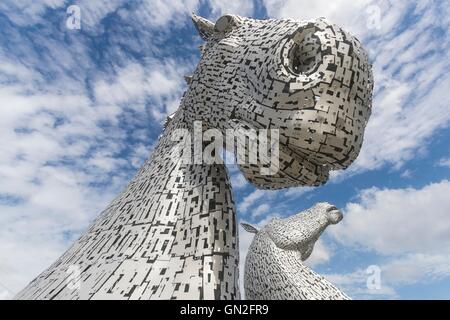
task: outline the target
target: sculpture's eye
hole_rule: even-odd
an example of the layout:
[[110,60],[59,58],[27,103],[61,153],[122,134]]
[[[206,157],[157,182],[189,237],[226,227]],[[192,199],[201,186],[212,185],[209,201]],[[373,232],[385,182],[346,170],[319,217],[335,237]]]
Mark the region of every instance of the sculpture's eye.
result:
[[226,33],[230,31],[235,27],[237,26],[237,22],[236,18],[232,15],[224,15],[217,20],[214,27],[215,31],[219,32],[220,33]]
[[317,64],[321,59],[320,52],[320,42],[318,38],[311,32],[300,31],[294,37],[294,43],[289,53],[289,63],[291,71],[297,74],[308,74],[313,73]]

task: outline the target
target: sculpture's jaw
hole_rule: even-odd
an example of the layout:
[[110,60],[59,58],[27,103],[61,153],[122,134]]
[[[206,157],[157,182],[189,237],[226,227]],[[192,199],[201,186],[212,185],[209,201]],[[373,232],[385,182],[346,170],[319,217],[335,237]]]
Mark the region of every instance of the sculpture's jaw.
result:
[[279,143],[278,148],[278,153],[274,158],[272,153],[270,158],[258,158],[257,164],[241,163],[237,163],[240,169],[246,179],[255,186],[260,189],[279,189],[302,186],[319,186],[323,184],[328,180],[330,167],[315,161],[315,159],[311,159],[286,145]]

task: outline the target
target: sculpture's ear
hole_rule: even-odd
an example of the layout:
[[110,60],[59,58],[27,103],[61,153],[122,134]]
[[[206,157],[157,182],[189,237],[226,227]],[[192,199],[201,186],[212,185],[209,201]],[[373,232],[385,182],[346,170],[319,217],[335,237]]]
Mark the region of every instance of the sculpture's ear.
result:
[[233,15],[227,14],[228,15],[224,15],[217,20],[214,26],[214,30],[220,34],[224,34],[230,31],[236,27],[238,26],[239,22],[238,17]]
[[241,18],[237,16],[228,14],[221,17],[217,20],[215,24],[208,20],[197,15],[192,12],[192,19],[196,28],[203,40],[208,41],[213,35],[220,36],[218,37],[225,35],[239,25]]
[[241,225],[247,232],[256,234],[258,233],[258,229],[254,227],[251,225],[245,223],[241,223]]
[[198,32],[202,39],[206,41],[211,37],[214,32],[214,23],[193,13],[192,13],[191,17],[194,24]]

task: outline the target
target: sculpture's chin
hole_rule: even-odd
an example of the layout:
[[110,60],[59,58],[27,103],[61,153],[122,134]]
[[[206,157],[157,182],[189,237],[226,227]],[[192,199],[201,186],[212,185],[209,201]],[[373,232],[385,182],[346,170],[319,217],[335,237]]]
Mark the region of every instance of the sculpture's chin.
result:
[[327,182],[329,175],[329,167],[309,160],[288,148],[280,146],[278,161],[277,165],[274,165],[273,160],[271,168],[275,170],[269,170],[270,165],[262,165],[258,163],[254,165],[242,164],[239,165],[241,171],[246,179],[256,187],[260,189],[280,189],[304,186],[320,186]]
[[358,155],[361,147],[361,143],[362,139],[349,145],[347,141],[350,141],[351,137],[337,131],[336,135],[330,135],[326,140],[322,141],[318,136],[315,140],[322,142],[312,145],[305,145],[289,144],[286,148],[297,154],[301,157],[307,158],[310,161],[318,165],[326,165],[332,170],[340,170],[345,169],[351,165],[354,162]]
[[[261,141],[256,141],[259,150],[256,163],[237,163],[245,178],[259,189],[279,189],[303,186],[319,186],[327,182],[329,175],[330,166],[315,154],[309,151],[306,153],[301,153],[290,145],[281,143],[278,141],[275,142],[268,138],[266,145],[272,145],[271,152],[260,152]],[[244,121],[235,119],[230,125],[234,130],[237,141],[237,159],[241,159],[249,160],[249,144],[244,133],[254,129],[251,123]],[[273,149],[274,143],[278,143],[278,155]]]

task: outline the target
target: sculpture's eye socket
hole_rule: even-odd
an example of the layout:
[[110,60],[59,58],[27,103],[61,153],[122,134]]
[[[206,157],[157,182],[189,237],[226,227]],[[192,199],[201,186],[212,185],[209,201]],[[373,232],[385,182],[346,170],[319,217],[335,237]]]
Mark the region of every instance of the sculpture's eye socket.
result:
[[313,32],[309,32],[307,30],[303,31],[298,31],[295,35],[293,39],[294,43],[292,47],[289,52],[289,65],[292,72],[296,74],[303,74],[308,75],[314,72],[318,63],[319,63],[321,59],[320,50],[320,42],[318,38],[314,36]]
[[236,18],[232,15],[224,15],[217,20],[214,27],[215,31],[221,33],[225,33],[229,32],[234,28],[237,26],[237,22]]

